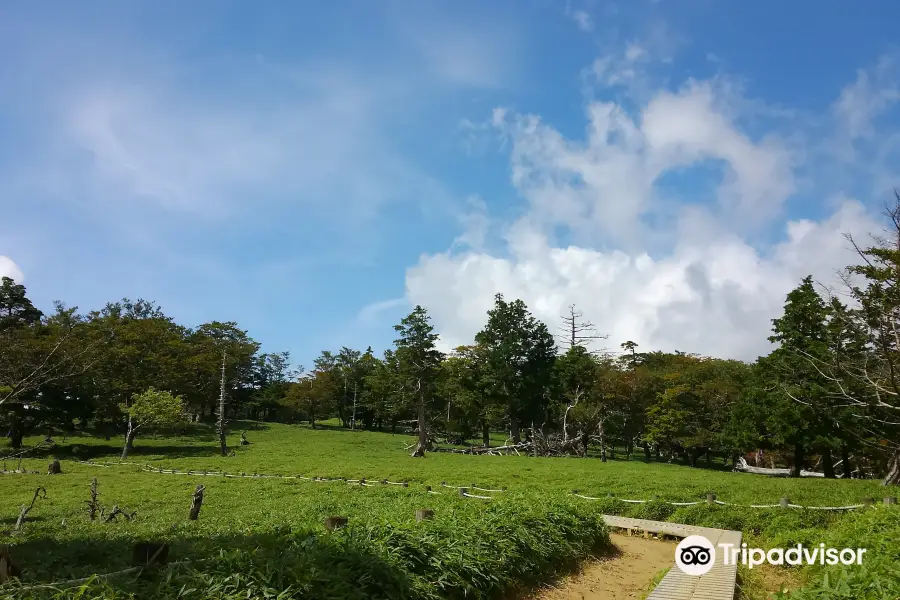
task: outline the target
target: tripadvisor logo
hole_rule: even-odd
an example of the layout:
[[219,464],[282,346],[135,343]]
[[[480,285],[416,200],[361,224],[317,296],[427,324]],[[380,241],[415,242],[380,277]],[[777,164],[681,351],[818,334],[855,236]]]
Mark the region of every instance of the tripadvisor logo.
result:
[[684,572],[689,575],[700,576],[710,571],[715,563],[716,549],[706,537],[697,535],[692,535],[683,539],[676,548],[675,555],[676,565]]
[[[824,543],[811,547],[805,547],[802,543],[790,548],[774,548],[767,551],[759,548],[750,548],[744,543],[738,547],[734,544],[719,544],[718,548],[722,556],[722,564],[729,565],[742,564],[750,568],[767,563],[774,565],[838,565],[861,565],[866,548],[846,548],[842,549],[826,548]],[[692,535],[682,540],[675,549],[675,561],[680,570],[689,575],[700,576],[710,571],[716,562],[717,548],[704,536]]]

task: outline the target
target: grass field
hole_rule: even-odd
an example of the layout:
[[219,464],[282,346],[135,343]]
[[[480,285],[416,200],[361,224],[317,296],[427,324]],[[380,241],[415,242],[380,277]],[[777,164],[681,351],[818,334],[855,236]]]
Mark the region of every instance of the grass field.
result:
[[[706,506],[678,507],[665,503],[701,500],[711,491],[722,501],[738,504],[776,504],[783,495],[799,505],[838,506],[859,503],[863,497],[881,498],[886,492],[876,481],[780,479],[640,461],[477,456],[431,453],[424,459],[410,459],[403,448],[413,442],[407,435],[258,423],[236,423],[232,431],[246,430],[252,445],[237,448],[235,457],[219,457],[213,433],[200,427],[183,436],[138,438],[128,465],[96,466],[75,461],[118,462],[119,443],[86,436],[70,437],[39,457],[22,460],[22,468],[39,470],[42,475],[10,474],[0,476],[0,529],[12,530],[21,505],[29,503],[37,486],[46,488],[47,498],[37,500],[21,533],[5,536],[13,557],[24,566],[23,584],[66,580],[130,567],[132,545],[139,540],[165,540],[171,544],[170,561],[193,561],[137,582],[127,576],[91,583],[84,598],[217,598],[292,597],[381,598],[496,597],[512,587],[545,578],[592,553],[603,552],[609,541],[600,514],[619,514],[738,529],[763,546],[824,542],[869,548],[869,568],[850,572],[832,571],[826,581],[818,570],[803,574],[812,597],[897,598],[898,587],[886,587],[882,596],[875,585],[900,586],[888,567],[900,557],[900,509],[880,506],[847,514],[829,511]],[[242,478],[142,472],[138,463],[169,469],[335,478],[368,479],[374,486],[277,478]],[[133,522],[94,523],[87,518],[88,487],[93,476],[98,477],[102,504],[138,512]],[[507,489],[506,492],[471,492],[494,497],[489,501],[465,498],[439,484]],[[187,520],[191,495],[198,482],[207,487],[199,521]],[[78,590],[16,589],[15,597],[77,597]],[[349,527],[326,534],[321,521],[332,514],[349,517]],[[43,475],[52,456],[62,459],[63,475]],[[417,523],[414,512],[422,507],[435,510],[435,520]],[[571,495],[573,488],[593,497],[617,496],[594,502]],[[655,500],[644,504],[624,504],[616,498]],[[382,479],[409,483],[409,487],[378,484]],[[855,595],[839,596],[842,585]],[[6,469],[16,468],[16,459],[8,459]],[[237,446],[238,432],[228,442]],[[441,494],[428,494],[426,484]]]

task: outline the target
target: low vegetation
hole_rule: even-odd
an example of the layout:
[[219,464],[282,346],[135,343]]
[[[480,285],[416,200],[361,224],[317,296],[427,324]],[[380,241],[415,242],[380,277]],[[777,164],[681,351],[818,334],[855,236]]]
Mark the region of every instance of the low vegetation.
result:
[[[170,543],[169,562],[190,561],[135,580],[133,573],[63,590],[47,589],[16,590],[15,598],[74,598],[84,591],[92,598],[215,598],[280,597],[411,598],[496,597],[505,590],[547,577],[590,554],[604,551],[609,541],[599,515],[606,513],[738,529],[765,546],[832,541],[870,548],[866,571],[831,569],[827,581],[815,571],[802,576],[812,590],[841,581],[856,591],[867,585],[868,594],[830,597],[893,598],[875,593],[877,583],[892,591],[891,563],[898,553],[900,510],[880,506],[849,514],[801,509],[755,509],[700,505],[679,508],[665,503],[705,499],[708,491],[734,504],[776,504],[783,495],[800,505],[829,506],[857,503],[865,496],[880,497],[884,489],[875,481],[782,479],[634,460],[593,461],[509,456],[493,457],[432,453],[424,460],[412,459],[402,450],[412,442],[409,435],[349,431],[327,423],[313,431],[310,427],[247,422],[232,424],[245,432],[252,444],[240,447],[236,435],[229,439],[236,455],[220,457],[213,427],[195,425],[182,435],[138,437],[128,465],[118,464],[118,446],[97,437],[77,434],[21,464],[22,470],[40,470],[42,475],[10,474],[0,476],[0,520],[11,530],[21,504],[29,503],[37,484],[46,487],[47,499],[38,500],[20,533],[9,537],[12,557],[25,567],[21,585],[68,580],[130,568],[132,545],[143,540]],[[373,486],[279,478],[235,478],[140,471],[139,465],[187,470],[365,479]],[[114,504],[135,515],[133,520],[90,520],[87,508],[92,476],[98,479],[99,502],[108,509]],[[198,521],[187,520],[192,492],[198,483],[207,487]],[[507,491],[473,492],[493,499],[464,498],[443,483]],[[348,516],[348,527],[328,533],[322,524],[325,517]],[[52,455],[62,458],[63,474],[50,476],[43,474]],[[434,520],[416,522],[416,509],[433,509]],[[585,500],[570,493],[574,487],[599,501]],[[619,502],[620,498],[654,500],[640,505]],[[381,484],[382,479],[409,483],[409,487]],[[29,445],[43,441],[37,437],[24,440]],[[78,463],[74,458],[111,466]]]

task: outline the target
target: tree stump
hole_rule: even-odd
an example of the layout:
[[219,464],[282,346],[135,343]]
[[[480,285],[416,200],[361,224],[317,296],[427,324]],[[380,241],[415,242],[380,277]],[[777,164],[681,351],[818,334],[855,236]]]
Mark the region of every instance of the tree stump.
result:
[[61,466],[58,459],[54,459],[49,465],[47,475],[62,474]]
[[189,516],[189,520],[198,520],[200,510],[202,505],[205,486],[198,484],[193,494],[192,499]]
[[327,530],[332,531],[345,527],[348,523],[348,517],[338,516],[327,517],[324,521],[324,525]]
[[133,549],[133,559],[132,561],[135,566],[150,566],[156,564],[163,564],[167,562],[169,551],[169,545],[165,543],[145,542],[137,542]]
[[431,520],[434,516],[434,511],[429,509],[416,509],[416,521],[419,522],[426,520]]

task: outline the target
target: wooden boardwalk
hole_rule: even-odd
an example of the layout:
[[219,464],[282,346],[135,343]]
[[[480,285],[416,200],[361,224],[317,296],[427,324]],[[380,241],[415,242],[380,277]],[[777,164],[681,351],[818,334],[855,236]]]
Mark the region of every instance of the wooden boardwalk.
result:
[[673,523],[604,515],[604,520],[609,527],[624,529],[632,533],[642,532],[646,535],[652,533],[682,538],[692,535],[700,535],[705,537],[715,546],[717,551],[715,564],[709,572],[700,576],[694,576],[683,573],[675,564],[673,555],[673,566],[649,596],[647,600],[734,600],[737,572],[736,564],[726,565],[718,544],[733,544],[739,548],[743,537],[741,532]]

